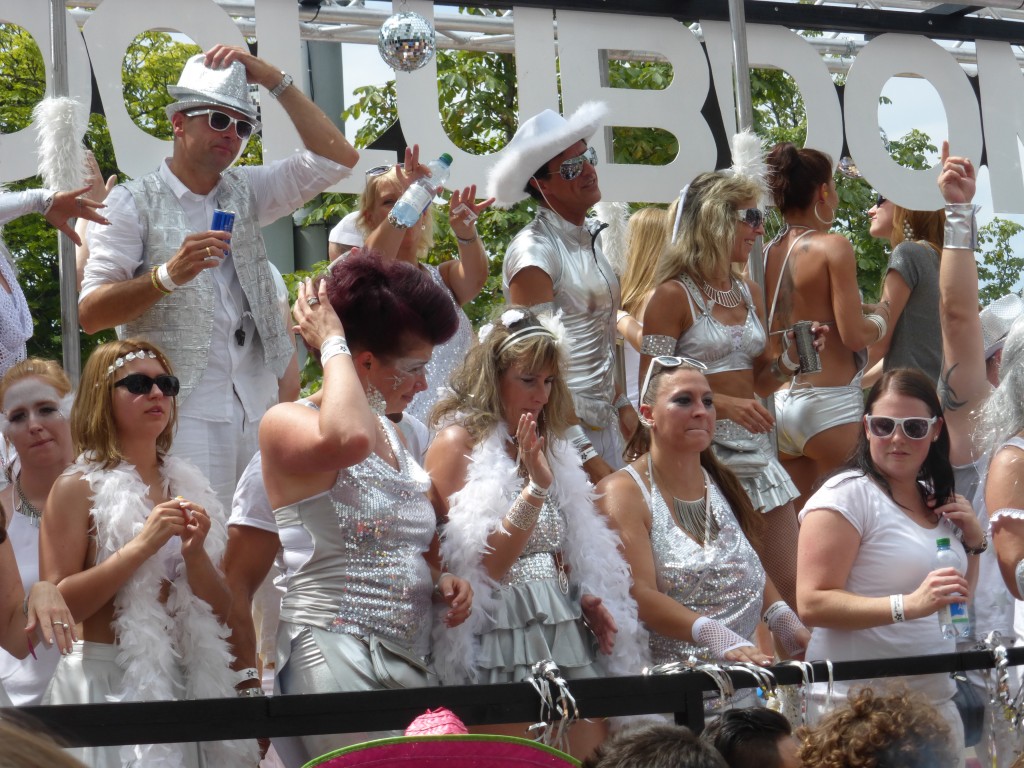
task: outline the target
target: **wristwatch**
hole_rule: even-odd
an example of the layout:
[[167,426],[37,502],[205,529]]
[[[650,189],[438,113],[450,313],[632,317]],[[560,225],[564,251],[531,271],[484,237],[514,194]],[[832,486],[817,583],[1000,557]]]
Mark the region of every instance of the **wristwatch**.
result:
[[279,84],[269,91],[271,96],[276,99],[289,87],[293,84],[294,80],[290,74],[282,71],[282,79]]
[[962,542],[965,553],[969,555],[980,555],[988,549],[989,543],[988,533],[984,533],[981,543],[978,547],[974,548],[968,546],[966,543]]

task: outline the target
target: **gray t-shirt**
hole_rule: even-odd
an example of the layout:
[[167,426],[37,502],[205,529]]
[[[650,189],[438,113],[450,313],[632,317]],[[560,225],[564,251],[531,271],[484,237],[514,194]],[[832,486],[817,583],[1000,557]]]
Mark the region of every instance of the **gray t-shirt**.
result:
[[904,241],[896,247],[890,257],[887,270],[894,270],[903,278],[910,290],[908,301],[893,331],[890,347],[884,363],[885,370],[902,367],[918,367],[935,382],[939,378],[942,357],[939,312],[939,256],[932,247],[922,242]]

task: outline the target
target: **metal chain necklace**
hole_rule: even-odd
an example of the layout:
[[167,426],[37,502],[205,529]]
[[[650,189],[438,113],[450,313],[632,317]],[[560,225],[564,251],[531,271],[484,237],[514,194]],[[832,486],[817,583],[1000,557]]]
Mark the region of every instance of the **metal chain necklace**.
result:
[[730,288],[725,292],[710,285],[706,280],[702,279],[702,289],[709,299],[723,307],[728,308],[733,308],[739,305],[743,300],[743,298],[734,279],[730,278]]
[[20,483],[20,473],[15,478],[14,483],[15,489],[20,501],[20,505],[18,511],[25,516],[33,527],[40,528],[42,512],[30,502],[24,493]]

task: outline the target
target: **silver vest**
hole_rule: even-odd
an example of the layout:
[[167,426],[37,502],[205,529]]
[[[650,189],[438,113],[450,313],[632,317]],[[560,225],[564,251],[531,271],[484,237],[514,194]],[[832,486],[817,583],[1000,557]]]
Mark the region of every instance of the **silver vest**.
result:
[[[257,332],[254,343],[262,345],[265,365],[279,378],[284,374],[294,348],[278,308],[276,291],[259,225],[255,199],[247,179],[238,169],[230,169],[223,174],[216,201],[217,208],[236,212],[236,217],[231,239],[234,267],[253,316]],[[190,282],[163,297],[140,317],[116,328],[119,338],[143,337],[159,345],[168,356],[181,383],[178,405],[182,405],[205,373],[209,356],[217,294],[211,270],[203,270]],[[157,171],[123,184],[134,198],[142,227],[143,259],[134,276],[142,275],[173,257],[192,228],[174,193],[163,181]]]

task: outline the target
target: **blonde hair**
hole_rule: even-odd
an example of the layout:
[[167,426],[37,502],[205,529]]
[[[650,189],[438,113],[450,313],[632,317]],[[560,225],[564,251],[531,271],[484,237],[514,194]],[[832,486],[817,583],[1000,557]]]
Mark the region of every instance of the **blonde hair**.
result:
[[[565,365],[555,339],[548,332],[527,335],[503,348],[504,343],[514,333],[529,327],[540,327],[535,314],[527,308],[504,306],[497,309],[492,329],[485,339],[471,349],[464,363],[452,373],[449,383],[450,392],[438,402],[431,414],[431,424],[436,427],[449,420],[455,420],[468,431],[475,443],[481,441],[505,418],[500,392],[500,377],[516,364],[531,372],[550,367],[555,374],[549,398],[537,422],[542,435],[564,436],[572,410],[571,396],[565,381]],[[499,321],[501,315],[513,309],[523,313],[523,318],[506,326]]]
[[667,215],[664,209],[652,206],[643,208],[632,214],[629,219],[627,235],[626,268],[622,281],[622,308],[632,315],[640,309],[646,296],[655,286],[655,270],[668,238],[667,223]]
[[[112,395],[117,372],[112,374],[107,371],[117,358],[138,350],[153,352],[166,372],[173,375],[173,371],[167,356],[155,345],[143,339],[126,339],[103,344],[94,350],[85,364],[78,392],[71,413],[71,430],[76,454],[86,454],[87,460],[101,464],[104,469],[111,469],[126,459],[120,449],[118,432],[113,416]],[[176,424],[177,408],[176,398],[169,398],[171,402],[170,417],[166,426],[157,439],[157,451],[160,459],[169,452]]]
[[[385,180],[397,181],[397,173],[394,167],[384,173],[367,177],[364,188],[359,200],[359,215],[357,221],[358,229],[367,238],[373,231],[375,227],[371,225],[371,212],[377,207],[381,194],[381,187]],[[423,259],[434,244],[434,209],[432,205],[423,220],[424,224],[416,248],[417,259]]]
[[14,365],[5,373],[0,381],[0,406],[2,406],[7,390],[15,383],[25,378],[36,377],[45,381],[53,387],[61,397],[67,395],[72,389],[71,381],[61,366],[54,361],[40,358],[29,358]]
[[936,253],[941,255],[944,239],[945,210],[927,211],[909,210],[889,201],[893,208],[892,217],[892,230],[890,234],[890,246],[894,248],[908,239],[904,230],[905,224],[909,224],[913,235],[913,241],[925,240],[935,249]]
[[16,715],[13,710],[8,710],[0,720],[0,743],[3,747],[0,757],[0,768],[35,768],[40,765],[50,768],[87,768],[84,764],[73,758],[52,739],[40,723],[20,713]]
[[748,177],[718,172],[708,172],[697,176],[689,187],[683,209],[680,228],[674,243],[672,230],[680,200],[673,201],[667,212],[668,240],[657,269],[654,283],[659,285],[684,273],[698,279],[707,279],[731,268],[731,256],[736,236],[737,210],[747,202],[759,199],[761,192],[758,182]]

